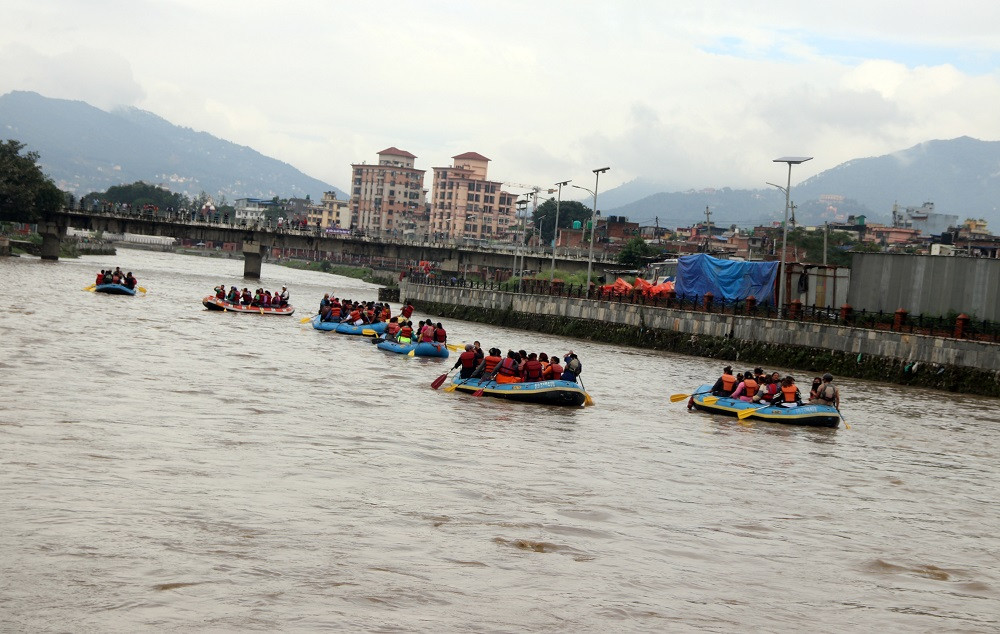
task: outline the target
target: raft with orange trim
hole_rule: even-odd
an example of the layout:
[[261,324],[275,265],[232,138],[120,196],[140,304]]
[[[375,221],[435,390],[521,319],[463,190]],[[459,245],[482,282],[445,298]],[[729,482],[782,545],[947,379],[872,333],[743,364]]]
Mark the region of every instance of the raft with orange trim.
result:
[[203,304],[208,310],[251,314],[266,315],[291,316],[294,311],[294,307],[290,305],[282,307],[272,307],[254,306],[237,304],[224,300],[219,299],[214,296],[206,296],[203,300]]

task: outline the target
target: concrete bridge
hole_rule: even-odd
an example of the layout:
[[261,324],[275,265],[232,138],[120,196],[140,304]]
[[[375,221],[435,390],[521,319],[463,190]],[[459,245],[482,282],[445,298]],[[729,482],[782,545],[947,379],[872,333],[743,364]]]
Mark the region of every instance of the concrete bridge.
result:
[[[547,270],[551,265],[552,250],[548,248],[518,248],[514,245],[474,245],[455,240],[446,242],[420,241],[394,238],[322,233],[319,229],[280,229],[256,225],[242,225],[194,220],[181,214],[167,216],[74,210],[62,210],[52,220],[37,225],[42,236],[41,258],[58,260],[60,242],[70,228],[84,230],[159,236],[191,240],[237,243],[245,259],[244,277],[259,278],[262,260],[274,249],[295,249],[314,252],[314,259],[362,257],[400,258],[404,260],[440,262],[443,271],[460,272],[467,267],[487,267],[495,269]],[[555,268],[569,272],[586,271],[588,262],[587,250],[559,248]],[[614,262],[613,258],[596,251],[594,257],[595,269]],[[515,255],[523,256],[523,261],[515,266]]]

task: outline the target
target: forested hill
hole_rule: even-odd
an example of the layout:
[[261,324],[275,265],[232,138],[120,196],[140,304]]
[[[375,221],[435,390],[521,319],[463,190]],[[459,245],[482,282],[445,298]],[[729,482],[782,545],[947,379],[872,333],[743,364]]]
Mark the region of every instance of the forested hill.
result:
[[16,139],[40,154],[39,164],[61,189],[80,195],[95,191],[105,191],[111,186],[138,181],[162,185],[173,191],[193,198],[203,191],[218,199],[225,195],[230,201],[240,197],[304,197],[308,194],[314,200],[319,200],[325,191],[337,191],[340,199],[347,196],[338,188],[302,173],[291,165],[263,155],[253,149],[223,140],[206,133],[175,125],[149,112],[134,108],[123,108],[108,113],[83,102],[46,98],[36,93],[16,91],[0,96],[0,138]]

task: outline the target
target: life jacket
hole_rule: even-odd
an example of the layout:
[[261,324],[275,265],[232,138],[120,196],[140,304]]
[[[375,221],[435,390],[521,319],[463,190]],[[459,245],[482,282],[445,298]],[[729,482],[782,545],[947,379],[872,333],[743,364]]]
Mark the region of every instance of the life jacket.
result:
[[424,326],[420,332],[420,342],[432,342],[434,339],[434,328],[430,326]]
[[441,328],[436,328],[434,332],[434,341],[442,343],[446,342],[446,333],[445,329]]
[[[826,384],[822,384],[817,392],[816,398],[824,401],[829,404],[832,404],[836,402],[836,388],[828,383]],[[834,388],[831,395],[830,388]]]
[[748,397],[753,397],[756,393],[759,387],[758,383],[752,378],[748,378],[744,380],[744,395]]
[[497,371],[498,374],[505,376],[515,376],[516,372],[516,364],[513,358],[505,357],[499,364]]
[[413,330],[410,326],[405,326],[400,329],[400,337],[406,338],[408,339],[412,338]]
[[96,277],[96,284],[99,285],[104,283],[104,275],[103,273],[99,273]]
[[271,302],[271,297],[267,294],[266,293],[262,296],[261,301],[261,306],[269,306]]
[[562,366],[556,361],[552,361],[548,366],[543,374],[543,378],[545,376],[551,377],[549,378],[561,377],[563,370]]
[[388,306],[382,307],[381,315],[381,319],[388,322],[391,318],[391,310]]
[[350,313],[349,318],[351,323],[356,323],[361,317],[361,312],[356,309]]
[[216,289],[216,298],[222,300],[226,297],[224,289],[220,287]]
[[541,380],[543,371],[542,364],[538,361],[529,359],[523,363],[523,374],[526,381],[537,381]]
[[736,381],[735,376],[730,374],[724,374],[721,376],[722,384],[722,389],[730,393],[734,390],[735,385]]
[[413,310],[413,306],[408,304],[402,309],[402,316],[408,319],[412,316]]
[[783,397],[783,401],[787,403],[796,402],[796,394],[798,391],[797,387],[794,384],[789,386],[783,386],[780,388]]
[[368,320],[368,323],[371,323],[375,321],[375,313],[373,309],[369,309],[365,311],[365,314]]
[[461,363],[463,369],[473,369],[476,365],[476,356],[474,351],[468,350],[459,355],[459,360]]
[[339,318],[341,315],[341,309],[340,305],[335,304],[330,306],[331,316]]
[[484,374],[491,373],[502,360],[502,358],[498,356],[492,355],[484,357]]
[[400,327],[398,323],[390,322],[387,326],[386,333],[389,335],[394,335],[400,331]]
[[113,275],[115,276],[112,276],[112,283],[115,284],[120,284],[120,279],[117,275]]

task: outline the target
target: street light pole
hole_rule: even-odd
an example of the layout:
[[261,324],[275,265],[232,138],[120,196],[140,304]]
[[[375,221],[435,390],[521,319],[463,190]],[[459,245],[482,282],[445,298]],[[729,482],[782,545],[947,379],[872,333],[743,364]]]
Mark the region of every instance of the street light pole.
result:
[[572,186],[593,193],[593,206],[591,220],[590,244],[589,247],[587,277],[587,292],[589,297],[592,273],[594,232],[596,227],[597,201],[597,194],[600,174],[608,171],[611,167],[605,167],[592,170],[595,174],[595,189],[592,191],[586,188],[575,185]]
[[552,262],[551,267],[550,282],[554,282],[554,277],[556,258],[556,251],[558,228],[558,223],[560,211],[561,195],[561,190],[563,186],[569,184],[570,180],[557,183],[555,184],[558,186],[557,203],[555,219],[552,247]]
[[782,248],[779,271],[779,293],[777,314],[779,319],[783,317],[784,312],[786,257],[786,251],[790,202],[790,183],[792,164],[800,164],[812,159],[814,157],[798,157],[790,156],[774,159],[773,162],[787,163],[788,167],[787,183],[785,188],[777,187],[785,192],[786,199],[782,237]]

